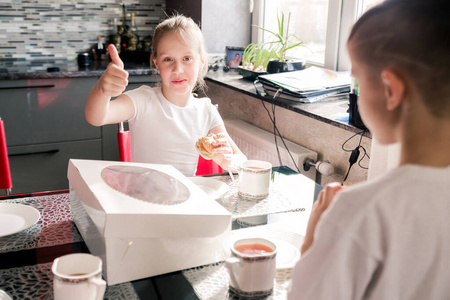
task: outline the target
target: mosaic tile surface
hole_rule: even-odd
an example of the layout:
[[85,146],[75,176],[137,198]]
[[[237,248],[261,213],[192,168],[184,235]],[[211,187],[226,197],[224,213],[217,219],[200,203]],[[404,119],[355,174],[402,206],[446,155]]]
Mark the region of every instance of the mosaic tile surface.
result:
[[82,241],[82,238],[76,227],[72,222],[72,217],[70,211],[70,203],[69,194],[58,194],[56,195],[35,197],[29,198],[22,198],[2,201],[2,203],[15,203],[29,205],[39,210],[41,217],[39,221],[34,225],[26,230],[18,233],[0,238],[0,253],[10,252],[22,250],[46,247],[65,244],[69,244]]
[[[53,299],[53,276],[51,270],[52,263],[46,263],[29,266],[0,270],[0,289],[2,289],[14,299],[39,299],[43,300],[48,299]],[[139,299],[131,283],[128,282],[111,286],[107,286],[104,299],[118,300],[123,299],[130,300]]]
[[[242,298],[229,291],[228,285],[229,281],[229,276],[226,268],[223,262],[198,267],[183,271],[183,274],[193,287],[198,297],[202,300],[217,300],[230,299],[237,300]],[[273,294],[261,299],[270,300],[287,299],[287,293],[290,282],[290,278],[285,280],[275,280]]]
[[[245,200],[239,197],[238,193],[238,189],[231,181],[230,176],[215,176],[214,179],[227,183],[230,189],[228,193],[223,198],[218,200],[219,203],[232,213],[233,219],[245,217],[265,215],[275,213],[298,211],[306,211],[305,202],[299,201],[298,197],[290,197],[285,193],[275,184],[271,184],[269,195],[267,198],[260,200]],[[239,176],[234,176],[237,181]]]

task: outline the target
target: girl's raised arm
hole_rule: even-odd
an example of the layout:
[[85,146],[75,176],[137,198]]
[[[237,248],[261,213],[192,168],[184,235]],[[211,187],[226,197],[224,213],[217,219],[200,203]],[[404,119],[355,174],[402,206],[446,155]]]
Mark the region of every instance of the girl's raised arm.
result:
[[[118,54],[117,50],[114,45],[109,45],[108,48],[112,61],[108,66],[106,70],[91,91],[88,97],[85,108],[85,115],[87,122],[95,126],[101,126],[107,124],[119,123],[130,119],[134,114],[134,108],[133,104],[128,96],[122,94],[128,84],[128,72],[124,69],[124,65]],[[115,97],[119,97],[111,102],[111,97]]]

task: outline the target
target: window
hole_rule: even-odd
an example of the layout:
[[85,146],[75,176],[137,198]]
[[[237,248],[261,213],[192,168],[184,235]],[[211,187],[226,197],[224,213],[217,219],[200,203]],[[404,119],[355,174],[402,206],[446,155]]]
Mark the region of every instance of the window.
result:
[[308,60],[320,64],[324,64],[328,6],[328,0],[305,0],[301,1],[295,0],[266,0],[265,7],[265,11],[270,13],[266,14],[264,20],[265,28],[277,29],[277,12],[279,16],[283,12],[285,16],[285,24],[289,18],[289,32],[303,40],[305,47],[298,47],[287,52],[287,57],[304,57]]
[[362,5],[363,8],[362,12],[364,12],[374,6],[382,2],[382,0],[362,0],[363,4]]
[[[277,16],[283,12],[285,16],[285,24],[289,20],[289,32],[303,40],[305,47],[301,47],[287,51],[287,56],[291,58],[305,58],[308,63],[326,67],[335,70],[350,70],[350,63],[346,48],[346,41],[352,25],[359,16],[369,8],[381,2],[383,0],[255,0],[252,23],[273,31],[277,31]],[[265,36],[263,31],[253,27],[252,30],[252,41],[256,42],[264,40]]]

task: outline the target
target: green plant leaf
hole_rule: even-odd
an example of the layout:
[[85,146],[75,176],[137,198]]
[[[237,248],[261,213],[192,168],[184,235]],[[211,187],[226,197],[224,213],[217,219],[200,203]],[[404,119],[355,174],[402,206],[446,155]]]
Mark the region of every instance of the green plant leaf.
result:
[[[284,22],[285,20],[283,11],[281,15],[277,12],[278,33],[272,31],[257,25],[251,25],[270,34],[274,38],[271,40],[269,39],[257,44],[249,44],[244,51],[243,60],[243,64],[252,64],[254,68],[265,68],[271,59],[276,59],[281,62],[285,62],[286,51],[303,45],[303,41],[296,36],[291,34],[284,36]],[[286,34],[289,32],[287,27]]]

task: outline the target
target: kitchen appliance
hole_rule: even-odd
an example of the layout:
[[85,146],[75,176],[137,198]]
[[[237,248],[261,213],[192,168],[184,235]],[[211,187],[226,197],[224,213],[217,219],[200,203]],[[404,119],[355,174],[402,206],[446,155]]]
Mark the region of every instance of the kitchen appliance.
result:
[[83,53],[79,53],[77,57],[78,66],[80,67],[84,67],[89,66],[90,62],[90,57],[89,53],[85,52],[81,52]]

